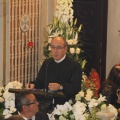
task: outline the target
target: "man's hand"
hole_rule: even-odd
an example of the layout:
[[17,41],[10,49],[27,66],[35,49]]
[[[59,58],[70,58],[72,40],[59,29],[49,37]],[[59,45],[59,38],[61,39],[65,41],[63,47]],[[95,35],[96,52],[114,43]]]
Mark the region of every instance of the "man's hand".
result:
[[49,83],[48,88],[51,90],[56,90],[56,91],[60,89],[60,84],[56,83]]
[[29,89],[33,89],[35,85],[33,84],[28,84],[30,83],[26,84],[26,88]]

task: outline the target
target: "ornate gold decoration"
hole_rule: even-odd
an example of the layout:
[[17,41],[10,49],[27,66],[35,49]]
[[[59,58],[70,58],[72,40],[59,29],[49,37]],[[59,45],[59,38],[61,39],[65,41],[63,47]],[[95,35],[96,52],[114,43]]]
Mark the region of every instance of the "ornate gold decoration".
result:
[[120,64],[116,65],[115,64],[115,68],[116,68],[120,69]]

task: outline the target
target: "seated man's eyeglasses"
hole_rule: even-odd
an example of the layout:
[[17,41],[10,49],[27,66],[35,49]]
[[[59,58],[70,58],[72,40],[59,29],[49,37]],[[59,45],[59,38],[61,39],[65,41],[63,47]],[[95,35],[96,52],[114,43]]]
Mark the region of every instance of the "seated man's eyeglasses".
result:
[[28,105],[36,104],[37,100],[35,99],[34,101],[26,104],[24,105],[30,106]]
[[66,47],[64,46],[65,47],[60,46],[54,47],[56,46],[51,45],[51,49],[55,50],[54,49],[60,50]]

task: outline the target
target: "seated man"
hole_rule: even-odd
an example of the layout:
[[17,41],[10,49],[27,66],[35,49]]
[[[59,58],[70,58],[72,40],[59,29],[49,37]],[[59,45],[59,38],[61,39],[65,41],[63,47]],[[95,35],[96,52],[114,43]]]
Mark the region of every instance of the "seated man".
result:
[[47,114],[39,112],[39,108],[38,106],[39,104],[36,99],[34,95],[30,92],[27,92],[23,93],[17,93],[15,99],[15,106],[18,111],[19,115],[14,115],[7,119],[4,120],[49,120],[49,119],[47,115]]

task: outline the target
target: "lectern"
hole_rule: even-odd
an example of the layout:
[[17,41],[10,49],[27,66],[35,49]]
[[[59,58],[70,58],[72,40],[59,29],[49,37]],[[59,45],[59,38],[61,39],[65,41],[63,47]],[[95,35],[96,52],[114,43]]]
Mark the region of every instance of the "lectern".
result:
[[9,88],[9,92],[14,93],[20,93],[29,91],[35,95],[39,103],[40,109],[40,111],[45,112],[51,112],[53,110],[54,104],[54,99],[57,98],[66,98],[66,96],[60,91],[49,91],[49,89],[46,93],[44,90],[38,89],[17,89]]

